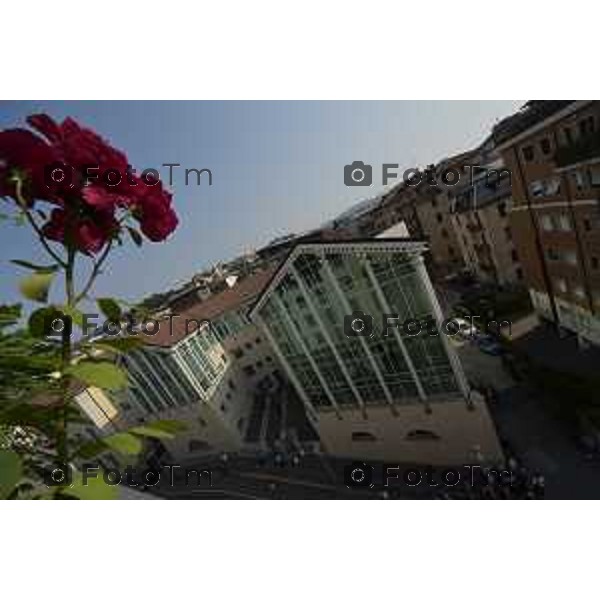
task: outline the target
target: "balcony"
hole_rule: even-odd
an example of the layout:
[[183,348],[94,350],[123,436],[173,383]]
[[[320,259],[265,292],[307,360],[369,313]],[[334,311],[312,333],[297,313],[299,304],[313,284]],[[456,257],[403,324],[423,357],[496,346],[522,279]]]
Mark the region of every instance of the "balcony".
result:
[[581,137],[573,143],[567,146],[559,147],[556,152],[554,159],[558,168],[563,167],[592,159],[600,156],[600,132],[592,132],[591,134]]

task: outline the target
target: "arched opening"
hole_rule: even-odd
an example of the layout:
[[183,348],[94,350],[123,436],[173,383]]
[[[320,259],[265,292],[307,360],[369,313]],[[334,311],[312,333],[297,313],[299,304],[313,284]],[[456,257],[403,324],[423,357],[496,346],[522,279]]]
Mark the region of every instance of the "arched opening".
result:
[[362,442],[366,441],[371,442],[377,441],[376,436],[370,432],[364,431],[356,431],[352,433],[352,442]]
[[407,441],[415,441],[428,440],[430,441],[439,440],[440,436],[434,432],[430,430],[419,429],[415,429],[410,431],[406,436]]

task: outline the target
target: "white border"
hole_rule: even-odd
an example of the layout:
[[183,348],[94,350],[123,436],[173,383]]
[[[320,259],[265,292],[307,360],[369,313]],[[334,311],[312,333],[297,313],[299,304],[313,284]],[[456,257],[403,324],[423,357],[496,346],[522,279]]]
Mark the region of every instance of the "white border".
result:
[[[399,597],[504,600],[508,598],[584,598],[595,592],[597,505],[586,501],[574,505],[564,502],[434,502],[302,501],[274,502],[213,501],[165,503],[128,501],[96,503],[53,503],[4,503],[1,552],[3,598],[24,598],[105,600],[109,598],[191,598],[306,599]],[[563,510],[568,519],[555,518]]]
[[588,0],[571,0],[566,4],[505,0],[499,3],[483,3],[479,0],[429,0],[425,3],[393,2],[389,0],[335,1],[227,0],[209,3],[105,0],[101,3],[21,0],[3,5],[1,46],[3,63],[1,95],[14,98],[75,99],[344,99],[416,99],[431,98],[458,99],[565,98],[590,98],[598,94],[595,82],[597,47],[597,18]]

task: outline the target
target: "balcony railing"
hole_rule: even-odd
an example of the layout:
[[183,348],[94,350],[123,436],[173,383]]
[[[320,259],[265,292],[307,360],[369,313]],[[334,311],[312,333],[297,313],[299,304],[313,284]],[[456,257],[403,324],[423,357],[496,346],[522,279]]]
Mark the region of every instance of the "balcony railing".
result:
[[581,137],[570,145],[559,147],[555,154],[555,162],[558,167],[563,167],[588,160],[596,157],[600,157],[600,132],[594,132],[583,137]]

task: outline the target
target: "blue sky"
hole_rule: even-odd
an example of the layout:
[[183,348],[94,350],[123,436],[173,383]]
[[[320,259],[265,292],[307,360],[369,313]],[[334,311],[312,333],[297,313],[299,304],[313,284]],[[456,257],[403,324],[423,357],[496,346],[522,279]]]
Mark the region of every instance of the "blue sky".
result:
[[[167,242],[154,244],[149,242],[139,249],[132,245],[116,250],[96,287],[96,296],[111,296],[131,300],[164,289],[219,260],[228,259],[284,234],[317,226],[361,200],[382,190],[378,167],[383,162],[399,163],[401,169],[425,165],[479,144],[496,121],[517,109],[523,101],[429,101],[241,102],[104,101],[24,102],[0,102],[0,129],[24,125],[26,115],[43,111],[60,120],[68,115],[89,126],[126,153],[135,169],[159,167],[164,180],[169,176],[162,163],[180,162],[183,169],[176,170],[172,190],[181,225]],[[18,301],[17,281],[22,270],[8,262],[11,257],[43,262],[44,256],[28,230],[1,222],[0,303]],[[343,185],[343,165],[358,159],[374,165],[374,186],[349,188]],[[214,185],[184,186],[183,168],[211,168]]]

